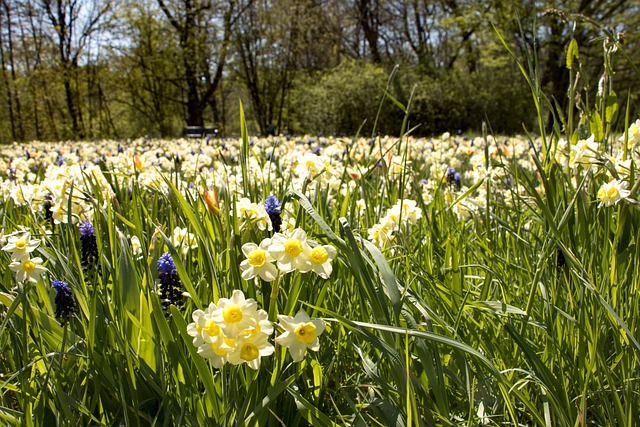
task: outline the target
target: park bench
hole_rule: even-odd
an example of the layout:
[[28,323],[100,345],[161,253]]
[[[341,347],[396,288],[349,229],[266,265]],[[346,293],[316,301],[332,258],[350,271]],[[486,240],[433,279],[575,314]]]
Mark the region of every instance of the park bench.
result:
[[182,136],[186,138],[200,138],[208,136],[217,137],[219,132],[217,128],[210,127],[196,126],[188,126],[183,129]]

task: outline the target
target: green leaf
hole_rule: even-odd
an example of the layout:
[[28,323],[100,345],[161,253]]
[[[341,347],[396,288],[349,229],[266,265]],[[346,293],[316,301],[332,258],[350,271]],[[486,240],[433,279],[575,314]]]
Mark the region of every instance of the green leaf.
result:
[[604,133],[602,119],[597,111],[593,111],[590,117],[589,125],[591,132],[594,136],[596,141],[601,142],[604,137]]
[[617,120],[618,114],[618,102],[616,93],[612,90],[607,98],[605,113],[606,121],[609,123],[613,123]]
[[381,252],[374,244],[364,239],[360,239],[364,246],[371,255],[377,266],[380,272],[385,293],[389,299],[393,308],[396,321],[399,317],[401,308],[401,298],[396,277],[383,254]]
[[287,198],[291,197],[297,199],[300,205],[310,216],[327,236],[330,240],[332,244],[336,245],[342,251],[346,250],[346,245],[345,241],[337,236],[331,228],[318,213],[313,207],[306,196],[298,191],[293,190],[287,193]]
[[573,69],[574,64],[574,60],[580,59],[579,58],[579,50],[577,41],[573,38],[572,39],[568,48],[566,60],[566,67],[569,69]]

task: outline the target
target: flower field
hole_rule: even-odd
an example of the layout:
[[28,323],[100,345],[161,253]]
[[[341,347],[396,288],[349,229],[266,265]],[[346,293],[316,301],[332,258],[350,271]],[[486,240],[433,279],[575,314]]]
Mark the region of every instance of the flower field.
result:
[[557,136],[512,138],[447,134],[434,138],[252,137],[245,132],[239,139],[106,141],[58,144],[34,143],[3,147],[0,156],[1,247],[0,262],[0,420],[13,425],[97,425],[424,426],[437,425],[634,425],[640,421],[638,407],[640,346],[638,212],[639,121],[628,120],[625,134],[602,133],[602,123],[584,123],[569,141]]

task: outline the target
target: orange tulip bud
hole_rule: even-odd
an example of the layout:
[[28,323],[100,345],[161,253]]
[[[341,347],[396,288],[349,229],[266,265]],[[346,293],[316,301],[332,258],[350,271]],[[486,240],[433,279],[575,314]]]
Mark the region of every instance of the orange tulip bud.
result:
[[209,211],[217,215],[220,211],[219,206],[218,190],[214,187],[211,192],[205,189],[203,193],[203,197],[206,205]]

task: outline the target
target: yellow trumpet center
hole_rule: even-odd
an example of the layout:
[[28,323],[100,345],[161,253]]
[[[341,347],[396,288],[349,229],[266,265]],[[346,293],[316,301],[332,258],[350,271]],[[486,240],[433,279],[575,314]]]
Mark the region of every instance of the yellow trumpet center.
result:
[[220,328],[213,320],[209,319],[205,322],[204,330],[209,336],[213,337],[218,335],[220,331]]
[[21,251],[26,249],[27,245],[27,243],[24,239],[20,239],[16,241],[15,244],[16,249],[21,250]]
[[612,187],[607,190],[607,196],[612,199],[617,198],[617,197],[619,193],[618,189],[616,187]]
[[321,264],[325,263],[328,260],[329,256],[327,251],[324,247],[320,246],[316,246],[311,252],[311,258],[314,263]]
[[294,331],[295,336],[298,341],[306,344],[312,344],[315,340],[317,336],[316,331],[316,327],[313,323],[309,322],[307,323],[303,323],[297,326]]
[[604,199],[607,195],[607,191],[603,188],[600,188],[598,191],[597,196],[600,200]]
[[244,343],[240,351],[240,356],[243,360],[250,361],[255,359],[259,356],[259,352],[258,347],[251,343]]
[[32,272],[36,267],[36,265],[33,261],[29,260],[23,263],[23,267],[24,271],[28,272]]
[[212,349],[216,355],[221,356],[222,356],[226,355],[229,351],[229,350],[225,348],[221,348],[220,343],[216,342],[211,344]]
[[223,310],[223,317],[226,324],[236,323],[241,321],[243,317],[242,311],[240,307],[236,305],[232,305],[227,307]]
[[262,267],[266,262],[266,251],[261,249],[256,249],[248,253],[248,261],[251,266],[256,267]]
[[302,244],[299,239],[295,238],[291,239],[284,244],[285,252],[288,256],[292,257],[296,257],[301,253],[303,249]]

